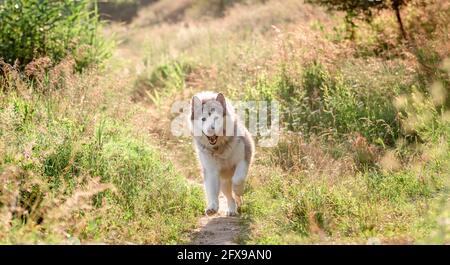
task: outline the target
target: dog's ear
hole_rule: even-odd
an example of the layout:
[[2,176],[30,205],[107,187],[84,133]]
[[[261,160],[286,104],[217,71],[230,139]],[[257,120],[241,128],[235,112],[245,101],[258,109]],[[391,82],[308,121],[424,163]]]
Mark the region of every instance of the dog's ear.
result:
[[225,117],[226,113],[226,102],[225,97],[222,93],[218,93],[216,98],[216,102],[217,100],[221,105],[223,109],[223,114]]
[[201,116],[202,108],[202,103],[200,99],[196,96],[195,95],[192,99],[191,104],[191,120],[194,120],[195,117],[199,118]]

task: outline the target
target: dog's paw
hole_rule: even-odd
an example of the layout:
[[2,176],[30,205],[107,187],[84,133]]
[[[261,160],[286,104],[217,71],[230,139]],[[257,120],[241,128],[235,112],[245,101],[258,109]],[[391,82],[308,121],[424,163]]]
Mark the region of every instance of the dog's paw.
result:
[[216,214],[218,211],[217,209],[212,208],[208,208],[205,210],[205,214],[209,216]]
[[225,212],[226,216],[234,216],[238,215],[237,206],[235,202],[229,202],[227,211]]
[[235,210],[227,210],[226,212],[226,216],[231,217],[239,215],[237,214],[239,213]]
[[242,196],[239,196],[234,194],[233,197],[235,201],[237,208],[240,208],[243,203],[243,199]]

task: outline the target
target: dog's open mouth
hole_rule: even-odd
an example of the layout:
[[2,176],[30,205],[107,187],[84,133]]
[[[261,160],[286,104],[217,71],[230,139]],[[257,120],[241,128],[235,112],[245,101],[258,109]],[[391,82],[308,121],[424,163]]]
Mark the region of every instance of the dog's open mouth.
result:
[[217,141],[218,137],[219,136],[214,135],[212,136],[208,136],[204,135],[206,136],[208,140],[211,145],[215,145]]

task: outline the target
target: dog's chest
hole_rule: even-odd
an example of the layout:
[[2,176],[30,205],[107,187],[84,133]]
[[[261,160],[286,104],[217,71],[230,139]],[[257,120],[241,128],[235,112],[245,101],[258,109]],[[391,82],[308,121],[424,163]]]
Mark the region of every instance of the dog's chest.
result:
[[211,156],[216,162],[221,169],[227,169],[234,168],[239,161],[243,160],[244,150],[243,145],[240,144],[240,140],[222,152],[213,152],[212,151]]
[[216,163],[221,170],[225,170],[230,169],[235,167],[237,163],[236,159],[233,157],[222,157],[214,156],[213,158],[216,162]]

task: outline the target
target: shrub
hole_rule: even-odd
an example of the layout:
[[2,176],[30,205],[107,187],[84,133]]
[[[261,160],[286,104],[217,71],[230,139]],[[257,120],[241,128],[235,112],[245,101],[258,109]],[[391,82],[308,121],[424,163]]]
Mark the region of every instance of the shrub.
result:
[[99,27],[97,11],[91,9],[89,0],[73,1],[69,0],[57,1],[25,0],[17,1],[0,1],[0,56],[8,63],[13,64],[17,59],[22,66],[39,57],[50,57],[53,61],[58,62],[68,55],[73,56],[78,70],[99,62],[109,56],[109,43],[98,37]]

